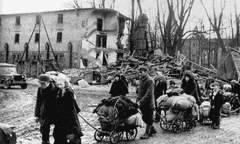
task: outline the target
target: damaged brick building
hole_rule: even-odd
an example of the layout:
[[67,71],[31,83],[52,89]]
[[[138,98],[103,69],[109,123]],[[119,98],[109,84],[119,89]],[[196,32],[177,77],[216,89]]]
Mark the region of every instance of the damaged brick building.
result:
[[78,68],[86,66],[99,59],[106,65],[109,63],[115,62],[117,58],[117,49],[121,47],[121,40],[125,27],[125,23],[128,18],[115,10],[105,9],[98,9],[88,8],[86,9],[77,9],[54,11],[35,13],[9,14],[0,15],[0,62],[4,62],[24,65],[24,67],[19,67],[19,70],[27,74],[32,75],[36,74],[37,63],[40,61],[42,69],[46,70],[50,68],[46,64],[50,61],[58,65],[59,69],[68,68]]

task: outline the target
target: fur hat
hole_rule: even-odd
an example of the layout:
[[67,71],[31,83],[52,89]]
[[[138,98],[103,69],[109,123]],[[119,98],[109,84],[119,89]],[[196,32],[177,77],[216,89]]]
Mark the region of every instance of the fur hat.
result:
[[50,82],[50,77],[48,75],[42,74],[38,77],[39,82]]

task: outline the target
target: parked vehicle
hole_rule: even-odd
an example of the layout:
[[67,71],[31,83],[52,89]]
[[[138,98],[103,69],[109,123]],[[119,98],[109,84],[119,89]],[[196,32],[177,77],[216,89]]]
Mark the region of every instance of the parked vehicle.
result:
[[17,71],[17,66],[13,64],[4,63],[0,63],[0,84],[2,84],[5,89],[9,89],[11,86],[16,85],[20,85],[22,89],[26,89],[27,87],[26,76],[22,74],[18,74]]

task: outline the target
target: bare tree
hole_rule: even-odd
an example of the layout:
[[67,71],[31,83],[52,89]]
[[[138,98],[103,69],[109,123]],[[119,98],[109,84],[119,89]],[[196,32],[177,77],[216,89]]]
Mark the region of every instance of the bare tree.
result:
[[221,36],[221,29],[223,16],[224,8],[225,10],[226,1],[224,0],[224,2],[225,3],[221,4],[221,9],[219,15],[217,16],[215,8],[215,0],[213,0],[213,18],[211,18],[204,4],[203,5],[203,1],[201,0],[201,3],[207,15],[209,21],[212,27],[214,32],[216,33],[218,40],[218,42],[221,48],[223,53],[227,53],[227,50],[224,44],[223,40]]
[[143,13],[142,10],[142,8],[140,0],[137,0],[138,5],[139,9],[140,15]]
[[135,12],[135,0],[131,0],[132,5],[131,16],[131,23],[130,30],[129,39],[129,43],[130,53],[132,54],[134,50],[134,43],[135,39],[134,37],[135,33],[134,35],[135,29],[134,21],[136,20],[134,20],[135,16],[134,14]]
[[190,33],[189,32],[184,32],[185,28],[186,25],[190,16],[193,5],[195,0],[177,0],[179,1],[173,0],[165,0],[167,1],[168,15],[164,15],[166,14],[164,12],[161,17],[160,13],[159,2],[160,1],[156,0],[157,4],[157,17],[161,35],[163,43],[164,49],[164,53],[166,54],[167,53],[172,56],[175,56],[176,52],[182,48],[184,41],[183,42],[183,37]]
[[236,1],[236,0],[235,1],[235,5],[234,10],[235,8],[235,14],[236,28],[236,47],[239,47],[239,43],[240,29],[240,15],[238,15],[237,10],[236,4],[237,6]]

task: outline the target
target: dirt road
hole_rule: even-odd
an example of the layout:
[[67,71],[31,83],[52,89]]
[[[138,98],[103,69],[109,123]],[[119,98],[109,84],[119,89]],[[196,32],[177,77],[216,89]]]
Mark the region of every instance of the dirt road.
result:
[[[9,90],[0,89],[0,122],[2,122],[15,125],[16,126],[15,130],[17,134],[18,138],[17,144],[39,144],[40,140],[39,125],[35,123],[34,118],[34,109],[36,96],[37,86],[29,85],[27,89],[23,90],[18,87],[14,87]],[[203,126],[199,124],[197,126],[194,130],[190,131],[184,131],[178,134],[174,134],[171,132],[165,132],[160,129],[159,124],[155,123],[158,133],[150,139],[146,140],[139,140],[139,135],[143,134],[144,130],[140,129],[136,140],[131,142],[126,143],[133,144],[144,144],[148,143],[155,144],[153,143],[170,144],[176,144],[180,143],[185,144],[204,144],[208,143],[215,144],[240,144],[240,115],[232,115],[231,117],[223,117],[220,130],[214,130],[207,126]],[[81,89],[77,87],[74,87],[77,97],[77,102],[82,110],[81,115],[85,118],[92,124],[98,127],[97,116],[91,112],[94,108],[88,106],[90,105],[99,103],[101,99],[108,97],[108,88],[99,86],[87,89]],[[80,119],[83,130],[84,135],[82,138],[83,144],[91,144],[96,143],[93,137],[94,131],[91,127],[88,126],[85,122]],[[104,140],[101,144],[105,143],[109,143],[108,140]],[[130,96],[134,99],[134,94],[130,92]],[[51,137],[51,143],[54,141]],[[123,141],[122,144],[127,142]]]

